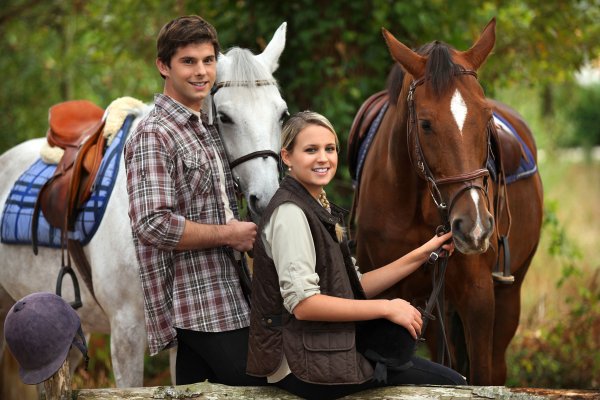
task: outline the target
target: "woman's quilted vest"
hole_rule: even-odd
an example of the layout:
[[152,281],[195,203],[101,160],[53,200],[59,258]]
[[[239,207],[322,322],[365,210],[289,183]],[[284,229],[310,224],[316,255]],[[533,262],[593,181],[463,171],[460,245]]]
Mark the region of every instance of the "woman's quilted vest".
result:
[[[247,373],[256,376],[268,376],[275,372],[281,364],[284,353],[293,375],[305,382],[323,384],[357,384],[369,380],[373,374],[372,365],[356,350],[355,327],[354,322],[329,322],[299,321],[284,308],[276,271],[273,260],[267,256],[260,234],[254,249],[251,317]],[[350,299],[355,297],[354,293],[360,285],[344,243],[340,246],[335,233],[335,224],[341,221],[341,210],[333,205],[331,213],[324,209],[299,182],[288,176],[283,181],[264,213],[262,226],[269,220],[274,210],[283,203],[292,202],[303,210],[308,220],[316,251],[316,271],[320,279],[319,283],[321,294]],[[359,289],[357,296],[364,297],[364,293]]]

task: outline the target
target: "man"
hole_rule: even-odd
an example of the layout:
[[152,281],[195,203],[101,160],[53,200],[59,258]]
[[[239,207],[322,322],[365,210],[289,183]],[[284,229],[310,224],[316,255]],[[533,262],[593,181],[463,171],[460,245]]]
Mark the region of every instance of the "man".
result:
[[130,202],[129,212],[142,283],[150,355],[178,344],[176,372],[176,384],[185,384],[206,380],[232,385],[251,385],[264,384],[264,380],[245,375],[249,316],[249,307],[241,287],[233,251],[246,251],[252,248],[257,230],[255,223],[237,221],[237,209],[232,179],[221,140],[215,126],[209,125],[201,107],[204,99],[209,95],[216,78],[216,67],[219,45],[215,28],[198,16],[184,16],[167,23],[158,34],[156,66],[164,80],[163,94],[156,94],[154,110],[140,122],[126,144],[127,185]]

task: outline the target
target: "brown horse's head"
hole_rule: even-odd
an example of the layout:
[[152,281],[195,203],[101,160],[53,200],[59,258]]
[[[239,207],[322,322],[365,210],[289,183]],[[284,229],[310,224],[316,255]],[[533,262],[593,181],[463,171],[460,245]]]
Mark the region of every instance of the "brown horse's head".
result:
[[483,64],[495,43],[495,19],[492,19],[474,45],[468,51],[458,51],[441,42],[433,42],[414,52],[400,42],[384,29],[383,33],[392,56],[405,72],[400,96],[397,101],[397,109],[406,111],[398,113],[408,118],[407,127],[409,154],[417,174],[427,180],[432,197],[452,231],[456,247],[461,253],[472,254],[484,252],[488,249],[490,238],[494,230],[494,219],[490,209],[487,180],[489,175],[486,167],[489,145],[489,132],[492,115],[492,110],[477,79],[476,71]]

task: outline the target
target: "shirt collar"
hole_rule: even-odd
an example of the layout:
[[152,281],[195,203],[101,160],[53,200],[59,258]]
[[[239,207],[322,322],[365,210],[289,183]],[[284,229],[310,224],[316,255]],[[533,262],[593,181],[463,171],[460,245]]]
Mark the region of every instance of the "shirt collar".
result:
[[162,108],[175,118],[178,123],[184,123],[192,119],[198,119],[207,124],[208,119],[207,116],[203,110],[199,112],[192,110],[186,106],[169,96],[158,92],[155,96],[154,101],[155,105]]

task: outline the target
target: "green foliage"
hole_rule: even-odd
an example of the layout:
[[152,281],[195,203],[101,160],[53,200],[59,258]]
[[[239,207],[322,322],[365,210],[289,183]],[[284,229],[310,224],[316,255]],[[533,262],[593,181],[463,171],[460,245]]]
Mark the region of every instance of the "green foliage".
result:
[[596,389],[600,388],[600,331],[600,271],[597,271],[586,284],[582,285],[576,295],[566,298],[570,311],[549,327],[542,327],[536,331],[528,332],[516,338],[515,351],[510,354],[508,386],[525,387],[570,388]]
[[[364,99],[382,87],[392,62],[380,32],[383,26],[408,46],[415,47],[435,39],[444,40],[460,50],[467,49],[492,17],[497,17],[497,42],[494,52],[480,74],[484,85],[490,94],[503,85],[562,81],[580,66],[585,57],[592,59],[599,53],[600,29],[596,23],[600,12],[597,1],[585,2],[574,0],[551,2],[537,0],[515,1],[484,1],[462,0],[449,3],[445,1],[411,2],[383,0],[341,1],[298,0],[291,2],[236,0],[123,0],[117,1],[5,0],[0,15],[0,71],[5,79],[0,87],[0,106],[4,113],[0,123],[0,152],[30,138],[44,135],[47,125],[46,117],[49,106],[65,99],[87,98],[105,107],[115,98],[128,95],[150,103],[154,93],[162,90],[162,82],[154,66],[156,33],[164,23],[176,16],[193,13],[202,15],[216,26],[224,49],[236,45],[260,52],[283,21],[288,21],[287,45],[276,74],[291,112],[312,108],[327,115],[339,131],[343,150],[354,114]],[[339,178],[331,195],[333,200],[347,207],[351,201],[346,195],[351,192],[344,151],[342,151]]]
[[581,252],[568,235],[557,214],[559,204],[555,201],[546,201],[543,225],[543,235],[549,238],[546,251],[561,268],[560,273],[556,281],[556,294],[564,294],[567,282],[577,289],[571,294],[564,295],[563,301],[567,311],[562,313],[559,318],[543,324],[526,329],[516,336],[511,345],[512,351],[508,353],[508,386],[520,387],[569,388],[600,388],[600,354],[598,350],[600,346],[600,270],[595,270],[590,277],[583,273],[581,262]]
[[585,86],[578,86],[570,87],[562,93],[562,99],[567,106],[565,112],[570,114],[573,124],[573,130],[572,135],[564,137],[560,143],[566,146],[578,146],[582,145],[587,148],[594,146],[600,145],[600,84]]
[[544,211],[543,230],[545,235],[548,235],[550,239],[547,251],[561,266],[561,276],[557,283],[558,289],[564,284],[566,280],[573,276],[581,276],[581,272],[577,267],[577,261],[581,260],[581,252],[568,238],[564,228],[560,223],[556,213],[559,204],[555,201],[546,201]]

